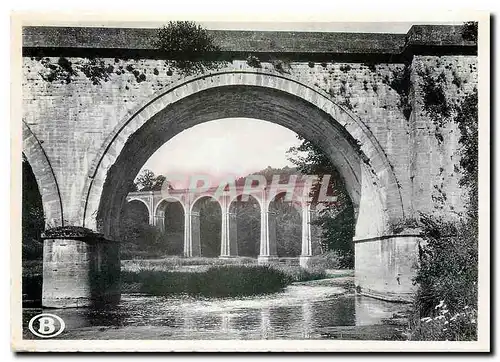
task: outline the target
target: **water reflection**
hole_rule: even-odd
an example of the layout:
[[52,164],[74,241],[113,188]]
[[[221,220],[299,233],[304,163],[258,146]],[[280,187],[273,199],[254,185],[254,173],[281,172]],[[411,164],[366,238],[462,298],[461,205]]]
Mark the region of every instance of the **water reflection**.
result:
[[[266,296],[248,298],[220,299],[168,298],[129,294],[124,294],[120,305],[113,309],[92,309],[86,308],[53,310],[49,312],[59,315],[66,322],[66,329],[59,338],[72,339],[314,339],[325,338],[325,330],[338,326],[358,326],[380,324],[384,318],[388,318],[401,309],[400,305],[382,302],[374,299],[344,294],[344,290],[338,287],[312,286],[289,286],[284,292]],[[26,327],[31,317],[41,312],[41,309],[25,309],[23,315]],[[32,337],[25,327],[25,339]]]

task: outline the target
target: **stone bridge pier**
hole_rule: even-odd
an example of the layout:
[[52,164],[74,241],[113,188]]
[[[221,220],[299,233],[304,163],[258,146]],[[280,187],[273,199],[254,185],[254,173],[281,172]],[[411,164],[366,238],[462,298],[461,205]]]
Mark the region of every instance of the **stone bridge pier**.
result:
[[[184,130],[212,120],[247,118],[267,121],[290,129],[320,148],[338,171],[355,210],[355,282],[359,293],[389,300],[410,300],[415,290],[413,279],[418,261],[419,232],[406,226],[423,212],[450,221],[456,220],[464,210],[465,191],[460,186],[460,131],[453,121],[455,109],[477,86],[477,42],[465,37],[460,25],[415,25],[405,34],[245,31],[210,31],[221,51],[207,56],[220,62],[216,68],[188,76],[166,65],[168,55],[154,48],[155,29],[136,29],[23,26],[22,87],[22,150],[33,171],[41,195],[45,220],[43,303],[46,307],[80,306],[103,301],[115,302],[119,297],[119,264],[116,250],[120,226],[120,213],[129,195],[130,186],[145,163],[160,147]],[[188,256],[200,255],[200,211],[195,200],[181,199],[185,217],[184,254]],[[276,258],[275,219],[263,197],[259,199],[261,213],[260,262],[270,262]],[[221,258],[237,255],[237,233],[229,199],[218,199],[222,213]],[[305,207],[300,210],[302,217],[302,266],[311,257],[311,231],[309,225],[313,212]],[[437,121],[429,110],[429,98],[445,101],[451,111]],[[151,225],[163,218],[156,210],[161,196],[153,195],[146,201]],[[258,55],[259,65],[247,61],[249,55]],[[442,97],[432,97],[429,90],[442,92]]]

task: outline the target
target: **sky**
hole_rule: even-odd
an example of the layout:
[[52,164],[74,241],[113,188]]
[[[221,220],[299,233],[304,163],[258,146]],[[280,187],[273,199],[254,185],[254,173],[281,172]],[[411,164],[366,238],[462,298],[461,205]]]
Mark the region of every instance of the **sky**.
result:
[[144,166],[143,169],[148,169],[157,174],[191,174],[197,172],[221,177],[229,174],[237,176],[245,176],[253,172],[261,170],[269,166],[277,168],[288,166],[293,166],[286,156],[286,151],[291,147],[300,144],[295,132],[276,124],[261,120],[242,118],[228,118],[200,124],[183,131],[174,137],[157,150]]

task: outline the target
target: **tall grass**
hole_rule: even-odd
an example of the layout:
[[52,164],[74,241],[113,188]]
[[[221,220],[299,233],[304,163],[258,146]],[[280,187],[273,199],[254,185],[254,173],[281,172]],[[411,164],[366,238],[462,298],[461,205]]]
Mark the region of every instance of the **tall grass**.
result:
[[311,258],[311,264],[320,269],[345,269],[345,265],[350,264],[343,261],[344,257],[342,253],[335,250],[331,250],[326,252],[319,255],[316,255]]
[[211,267],[206,271],[197,273],[153,270],[127,271],[122,272],[122,283],[134,285],[139,284],[139,291],[146,294],[167,296],[181,294],[206,297],[233,297],[246,296],[279,292],[293,280],[286,273],[268,266],[228,266]]
[[322,269],[317,268],[305,269],[300,267],[294,266],[274,265],[270,267],[277,270],[278,270],[286,274],[289,279],[290,283],[293,282],[300,282],[327,278],[326,272]]

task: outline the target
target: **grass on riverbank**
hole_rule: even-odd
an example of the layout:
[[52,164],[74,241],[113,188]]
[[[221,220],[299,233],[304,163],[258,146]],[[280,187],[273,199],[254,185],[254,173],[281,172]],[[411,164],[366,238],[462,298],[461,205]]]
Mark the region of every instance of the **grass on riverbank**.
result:
[[121,270],[123,290],[132,290],[153,295],[162,295],[185,294],[196,296],[213,297],[232,297],[265,294],[278,292],[282,290],[288,285],[295,282],[323,279],[327,277],[326,272],[319,270],[306,270],[300,267],[284,266],[240,265],[231,265],[209,266],[205,269],[201,269],[186,271],[169,270],[166,264],[148,263],[150,264],[141,264],[142,268],[137,265],[131,269],[130,264],[128,270]]
[[207,297],[236,297],[279,292],[291,282],[291,277],[279,270],[266,266],[220,266],[218,267],[210,267],[207,271],[199,273],[150,270],[144,270],[132,272],[126,271],[122,272],[122,284],[127,285],[139,285],[139,292],[154,295],[168,295],[183,294]]
[[[297,266],[283,265],[263,266],[255,265],[257,260],[249,258],[237,258],[226,260],[210,258],[196,258],[192,259],[174,257],[158,260],[142,260],[122,261],[121,279],[123,292],[140,292],[153,295],[163,295],[186,294],[195,296],[214,297],[231,297],[264,294],[278,292],[293,282],[309,281],[327,278],[328,276],[323,270],[315,269],[304,269]],[[41,296],[42,270],[41,263],[37,262],[32,265],[26,265],[23,269],[23,286],[24,300],[40,300]],[[235,265],[221,265],[229,261]]]

